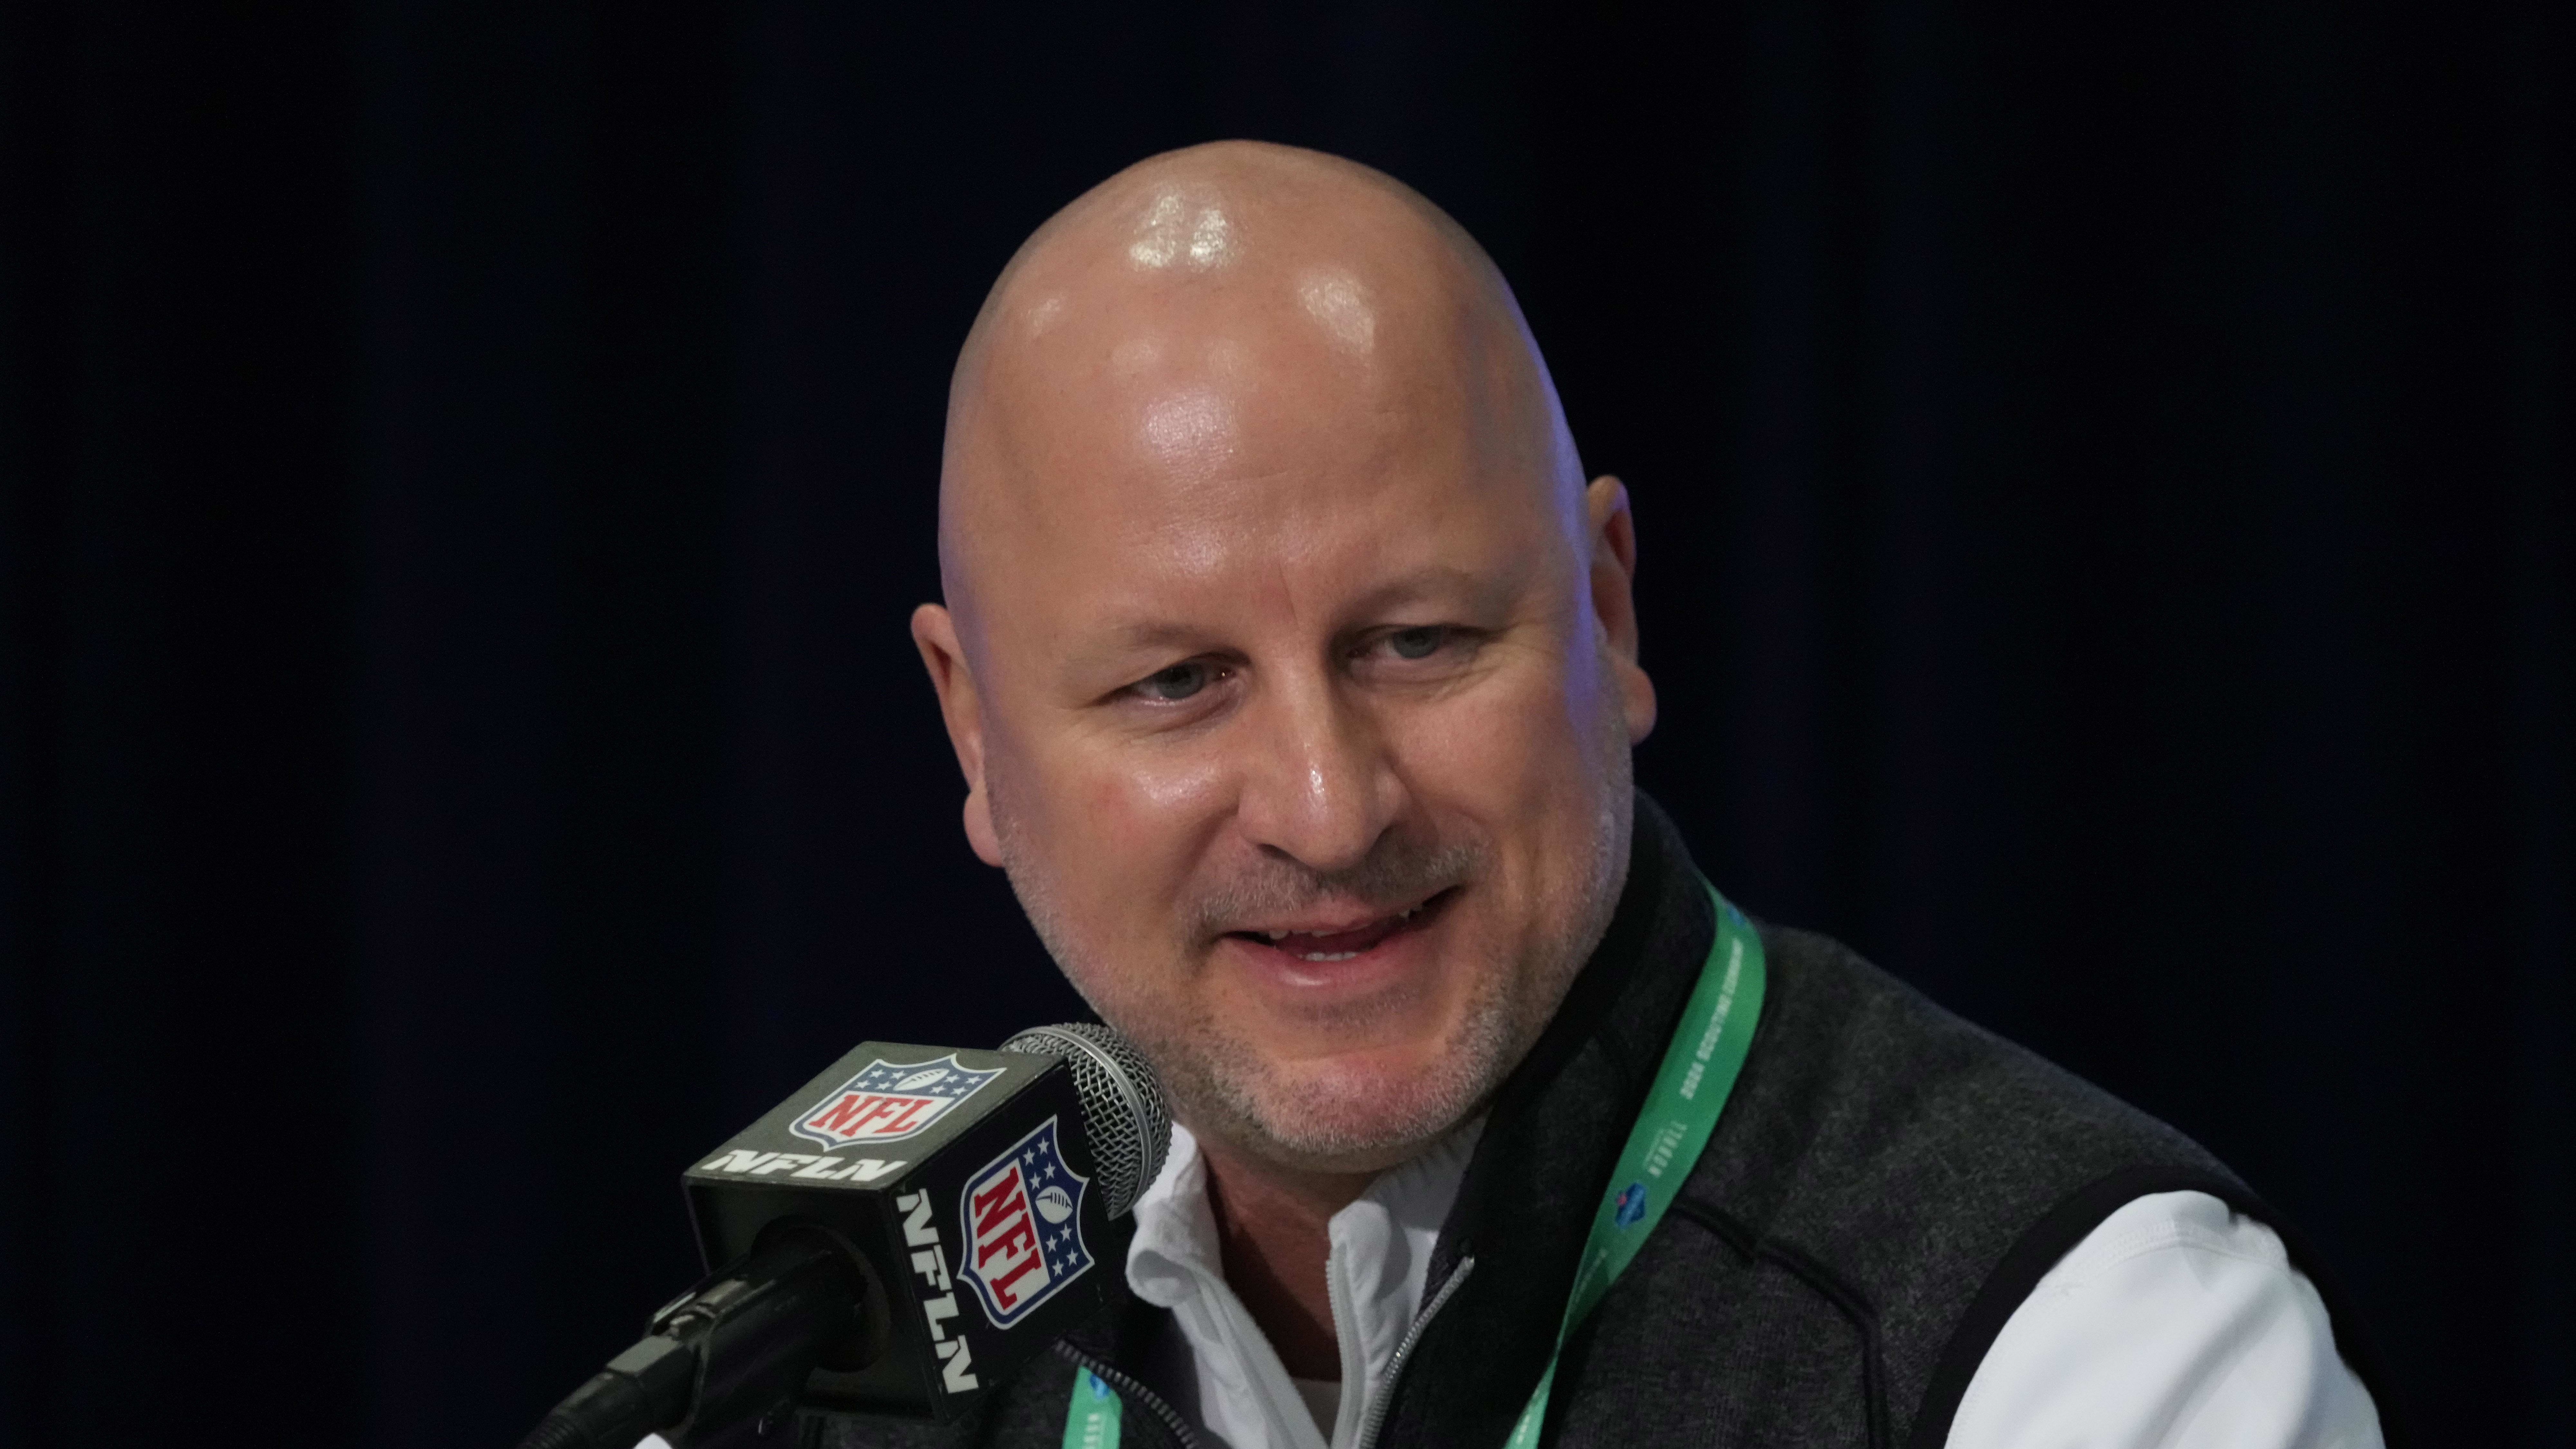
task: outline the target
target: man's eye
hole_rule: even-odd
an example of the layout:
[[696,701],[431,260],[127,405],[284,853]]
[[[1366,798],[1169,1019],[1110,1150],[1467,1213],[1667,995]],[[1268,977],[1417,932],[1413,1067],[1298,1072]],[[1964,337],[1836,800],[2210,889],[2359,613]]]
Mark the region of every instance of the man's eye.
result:
[[1191,698],[1223,677],[1225,670],[1207,661],[1192,660],[1175,664],[1148,676],[1131,687],[1139,696],[1161,702],[1177,702]]
[[1449,640],[1450,630],[1445,626],[1424,626],[1399,630],[1387,636],[1387,645],[1400,658],[1415,660],[1427,658],[1438,651]]

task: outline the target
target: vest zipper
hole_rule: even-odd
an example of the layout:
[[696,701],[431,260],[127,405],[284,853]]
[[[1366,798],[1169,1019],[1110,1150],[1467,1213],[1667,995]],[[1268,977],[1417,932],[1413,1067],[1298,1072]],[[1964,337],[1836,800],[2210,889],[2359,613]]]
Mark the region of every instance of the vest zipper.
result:
[[[1352,1376],[1351,1369],[1353,1362],[1360,1358],[1356,1326],[1349,1314],[1340,1274],[1335,1271],[1332,1257],[1328,1256],[1327,1271],[1328,1301],[1336,1339],[1336,1350],[1342,1372],[1343,1394],[1347,1396]],[[1324,1444],[1330,1449],[1334,1442],[1340,1407],[1337,1401],[1335,1417],[1336,1425],[1318,1425]],[[1365,1365],[1361,1367],[1360,1382],[1365,1393]]]
[[1475,1257],[1463,1258],[1411,1324],[1390,1360],[1381,1390],[1371,1400],[1355,1449],[1372,1449],[1390,1408],[1401,1372],[1430,1322],[1460,1288],[1475,1266]]
[[1142,1404],[1160,1423],[1162,1427],[1182,1449],[1205,1449],[1204,1443],[1170,1404],[1136,1378],[1059,1339],[1053,1346],[1056,1352],[1076,1365],[1098,1376],[1120,1394],[1126,1402]]

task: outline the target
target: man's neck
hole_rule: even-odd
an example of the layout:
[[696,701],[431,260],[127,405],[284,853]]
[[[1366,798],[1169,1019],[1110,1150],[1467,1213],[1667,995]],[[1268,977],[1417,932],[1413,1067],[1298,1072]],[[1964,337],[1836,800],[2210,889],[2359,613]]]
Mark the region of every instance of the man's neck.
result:
[[1219,1232],[1224,1278],[1270,1341],[1292,1378],[1339,1380],[1341,1367],[1327,1277],[1330,1219],[1366,1191],[1377,1174],[1305,1172],[1242,1153],[1204,1137],[1200,1143],[1209,1168],[1209,1198]]

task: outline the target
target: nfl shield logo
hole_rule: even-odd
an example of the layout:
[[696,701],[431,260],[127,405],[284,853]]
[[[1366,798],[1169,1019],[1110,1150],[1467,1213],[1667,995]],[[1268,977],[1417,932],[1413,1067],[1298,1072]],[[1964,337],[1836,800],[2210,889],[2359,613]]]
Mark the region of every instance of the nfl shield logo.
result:
[[792,1126],[793,1133],[833,1149],[858,1144],[873,1145],[911,1137],[921,1133],[1003,1071],[962,1068],[953,1053],[929,1063],[895,1064],[879,1059],[831,1093]]
[[992,1324],[1007,1329],[1089,1269],[1094,1262],[1081,1233],[1081,1207],[1088,1180],[1066,1165],[1059,1148],[1057,1119],[1052,1117],[971,1179],[961,1197],[965,1265],[958,1276],[970,1282]]

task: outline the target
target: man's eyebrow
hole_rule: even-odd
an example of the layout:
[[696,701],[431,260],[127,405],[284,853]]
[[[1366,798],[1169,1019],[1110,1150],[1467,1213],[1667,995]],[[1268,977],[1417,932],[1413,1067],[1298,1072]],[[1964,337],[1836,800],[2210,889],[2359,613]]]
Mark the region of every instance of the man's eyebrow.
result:
[[1135,619],[1112,622],[1078,648],[1077,653],[1088,655],[1178,647],[1203,644],[1211,632],[1202,626],[1167,620]]
[[[1509,595],[1527,574],[1522,568],[1487,574],[1446,565],[1428,565],[1363,592],[1347,607],[1354,623],[1365,622],[1388,611],[1430,599],[1463,599],[1470,608],[1490,607]],[[1123,660],[1125,655],[1167,651],[1195,651],[1222,645],[1222,628],[1175,619],[1138,616],[1108,620],[1067,651],[1067,661],[1078,667],[1097,666]]]
[[1061,663],[1073,671],[1084,672],[1133,665],[1132,656],[1167,653],[1176,654],[1196,652],[1210,647],[1215,641],[1214,633],[1205,627],[1176,621],[1139,618],[1112,622],[1065,650]]
[[1362,616],[1374,615],[1388,609],[1434,597],[1447,598],[1463,597],[1481,606],[1509,593],[1520,581],[1525,571],[1520,568],[1484,573],[1433,563],[1391,580],[1362,594],[1353,604],[1352,613]]

